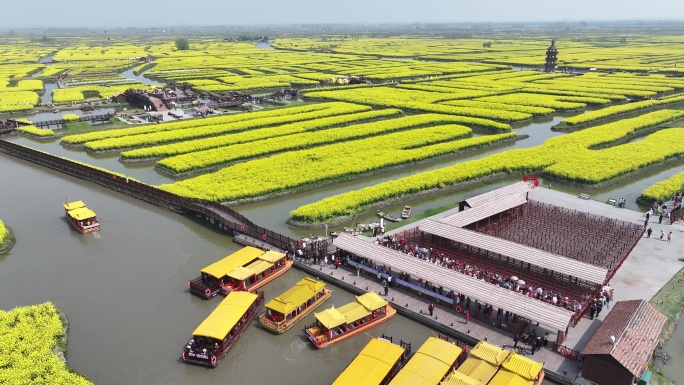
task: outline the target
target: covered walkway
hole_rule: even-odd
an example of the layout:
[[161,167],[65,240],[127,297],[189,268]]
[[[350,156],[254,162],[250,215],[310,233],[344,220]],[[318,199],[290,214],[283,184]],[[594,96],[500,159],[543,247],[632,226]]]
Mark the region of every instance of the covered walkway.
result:
[[520,206],[528,202],[527,195],[525,194],[516,194],[503,197],[495,201],[487,202],[480,205],[448,216],[439,221],[457,227],[463,227],[497,215],[501,216],[501,214],[516,207]]
[[[372,260],[375,264],[390,267],[396,272],[403,272],[415,277],[419,277],[453,292],[458,293],[500,309],[507,309],[519,316],[559,330],[559,335],[566,331],[573,316],[572,311],[524,296],[513,291],[484,282],[472,277],[449,270],[425,261],[414,258],[400,252],[392,250],[346,234],[342,234],[333,242],[337,248],[367,259]],[[396,280],[400,284],[401,280]]]

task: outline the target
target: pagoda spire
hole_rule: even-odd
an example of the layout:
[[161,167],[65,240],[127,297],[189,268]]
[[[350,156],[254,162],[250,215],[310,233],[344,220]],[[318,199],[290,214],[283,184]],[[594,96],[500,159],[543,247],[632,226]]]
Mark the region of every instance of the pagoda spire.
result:
[[545,64],[545,72],[551,72],[555,71],[557,59],[557,55],[558,51],[555,45],[555,39],[553,39],[552,42],[551,46],[547,48]]

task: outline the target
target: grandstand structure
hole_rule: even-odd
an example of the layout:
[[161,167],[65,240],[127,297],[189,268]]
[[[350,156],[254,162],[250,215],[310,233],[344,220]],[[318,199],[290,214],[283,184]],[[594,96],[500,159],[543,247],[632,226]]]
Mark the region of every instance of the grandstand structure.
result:
[[569,327],[577,323],[644,233],[644,226],[530,200],[527,193],[534,187],[524,182],[519,182],[460,202],[459,212],[437,220],[427,219],[419,222],[417,227],[386,236],[373,242],[342,234],[335,240],[335,246],[349,257],[350,263],[380,266],[400,274],[394,281],[401,287],[415,291],[425,281],[425,288],[441,294],[445,289],[453,302],[448,300],[458,312],[456,297],[465,297],[491,308],[484,320],[501,324],[509,324],[502,315],[504,310],[528,321],[544,324],[559,331],[556,343],[562,343]]
[[514,276],[524,281],[526,288],[542,288],[544,293],[559,293],[570,300],[578,300],[581,306],[574,318],[575,324],[586,311],[590,303],[612,277],[631,251],[646,228],[640,225],[527,199],[528,193],[532,187],[523,181],[466,200],[459,205],[461,211],[436,221],[427,219],[417,228],[405,231],[397,236],[405,243],[432,250],[433,257],[459,261],[485,271],[488,278],[495,275],[506,277]]

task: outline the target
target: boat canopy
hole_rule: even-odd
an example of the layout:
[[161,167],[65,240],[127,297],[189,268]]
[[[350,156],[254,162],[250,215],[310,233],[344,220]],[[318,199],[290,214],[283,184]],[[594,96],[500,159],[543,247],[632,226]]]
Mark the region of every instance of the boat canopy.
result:
[[[316,317],[322,325],[329,329],[346,323],[355,321],[371,314],[372,311],[383,307],[389,303],[383,299],[377,294],[373,292],[370,292],[356,297],[357,301],[342,306],[337,309],[332,308],[319,313],[315,313]],[[329,310],[335,310],[332,314],[325,313]],[[325,326],[329,323],[333,326]],[[332,322],[331,315],[334,319],[334,322]]]
[[376,310],[388,304],[388,302],[382,298],[376,293],[371,291],[365,294],[356,297],[357,301],[367,308],[369,311]]
[[497,346],[481,340],[470,350],[470,355],[491,363],[497,366],[502,364],[509,355],[509,351],[503,349]]
[[234,270],[227,274],[226,275],[231,278],[241,281],[253,276],[254,272],[249,268],[245,267],[238,267],[238,268]]
[[201,270],[202,273],[208,274],[218,279],[223,277],[237,268],[246,265],[264,253],[262,250],[249,246],[247,246],[234,253],[208,266]]
[[260,260],[266,261],[272,263],[274,263],[281,259],[285,257],[286,254],[280,252],[274,251],[270,250],[272,251],[268,251],[259,257]]
[[255,275],[261,273],[274,266],[274,264],[273,263],[261,260],[258,260],[245,267],[251,270]]
[[381,384],[404,353],[404,349],[388,341],[380,339],[373,338],[341,374],[332,385],[377,385]]
[[533,385],[534,381],[526,379],[516,374],[506,370],[499,370],[496,374],[490,381],[487,385]]
[[456,345],[435,337],[430,337],[419,349],[416,353],[420,353],[441,361],[450,366],[457,360],[462,351],[462,349]]
[[315,314],[316,319],[318,320],[321,325],[328,329],[336,327],[346,323],[346,317],[336,309],[333,307],[320,312]]
[[440,385],[485,385],[482,381],[472,378],[464,374],[457,371],[452,371],[445,380],[440,383]]
[[97,217],[96,216],[96,214],[91,210],[85,207],[81,207],[83,208],[79,208],[68,211],[68,215],[75,219],[79,221]]
[[515,353],[511,352],[502,364],[501,367],[506,370],[529,380],[537,379],[543,367],[543,363],[540,363]]
[[499,367],[490,363],[475,357],[469,357],[458,367],[457,371],[465,375],[482,382],[485,383],[489,382],[494,375],[499,369]]
[[309,277],[305,277],[294,286],[279,296],[274,298],[265,305],[267,309],[270,309],[281,314],[287,314],[294,310],[294,309],[303,304],[309,299],[315,296],[315,293],[319,291],[325,287],[325,283],[321,281],[315,280]]
[[355,321],[363,318],[371,314],[371,311],[361,304],[357,302],[346,304],[338,308],[339,312],[344,315],[347,323]]
[[438,384],[446,375],[457,360],[463,349],[451,343],[434,337],[429,337],[404,367],[390,383],[390,385],[434,384]]
[[510,352],[487,342],[481,340],[477,345],[470,350],[470,355],[461,366],[457,369],[457,371],[487,384],[497,372],[500,366],[508,356]]
[[79,200],[74,202],[66,203],[63,205],[66,210],[68,211],[80,208],[86,207],[85,203]]
[[219,340],[223,340],[256,300],[258,296],[252,293],[239,291],[232,291],[227,296],[211,314],[203,321],[193,333],[194,337],[207,337]]

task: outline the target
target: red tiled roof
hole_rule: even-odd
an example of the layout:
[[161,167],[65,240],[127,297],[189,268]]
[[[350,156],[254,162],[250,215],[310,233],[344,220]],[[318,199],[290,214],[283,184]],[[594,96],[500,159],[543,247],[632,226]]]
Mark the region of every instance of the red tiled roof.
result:
[[[587,343],[582,352],[583,355],[610,355],[614,358],[626,369],[636,377],[640,376],[657,345],[660,331],[668,319],[644,300],[631,300],[616,302],[602,323]],[[613,345],[609,339],[612,335],[616,339]]]

